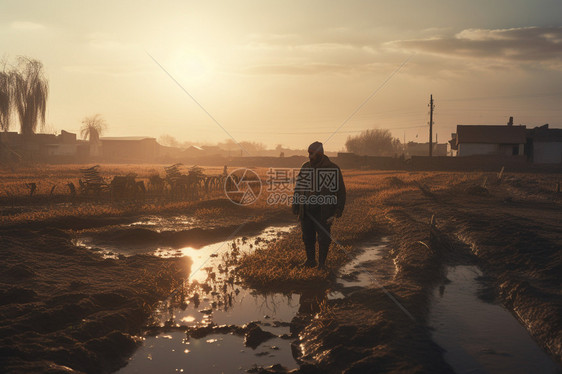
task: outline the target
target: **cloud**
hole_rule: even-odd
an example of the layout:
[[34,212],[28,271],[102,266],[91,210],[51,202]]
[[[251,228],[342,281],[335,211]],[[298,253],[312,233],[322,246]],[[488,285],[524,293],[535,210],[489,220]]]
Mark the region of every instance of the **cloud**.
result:
[[256,65],[245,68],[242,72],[249,74],[268,74],[291,75],[306,75],[330,73],[348,73],[352,68],[349,66],[338,64],[316,63],[292,64],[289,63],[285,64],[268,64]]
[[366,48],[374,49],[376,45],[383,41],[382,36],[388,33],[388,30],[377,28],[357,31],[358,30],[341,27],[316,30],[311,30],[305,33],[297,34],[290,33],[284,34],[251,34],[247,35],[246,43],[242,48],[255,49],[279,49],[283,50],[290,49],[294,50],[303,49],[318,48],[322,49],[326,48],[330,49],[339,48],[360,50]]
[[386,72],[395,67],[397,67],[389,63],[380,63],[372,62],[360,64],[341,64],[319,63],[310,62],[312,63],[296,63],[274,64],[263,64],[250,66],[242,69],[243,73],[249,74],[286,75],[308,75],[331,74],[347,74],[371,72]]
[[497,62],[524,63],[540,63],[546,66],[559,66],[562,54],[562,27],[528,27],[524,28],[498,29],[493,30],[485,29],[470,29],[464,30],[452,36],[413,40],[400,40],[384,44],[388,47],[405,51],[436,55],[447,57],[478,60],[484,59]]
[[237,47],[246,54],[250,51],[253,61],[241,69],[242,73],[253,74],[276,74],[303,75],[330,74],[334,73],[345,74],[363,71],[372,69],[372,65],[378,62],[382,58],[379,54],[379,47],[370,41],[358,38],[355,32],[343,28],[329,29],[300,35],[294,34],[253,34],[248,36],[247,42]]
[[374,52],[373,46],[355,45],[350,43],[334,42],[305,42],[301,40],[291,39],[288,37],[285,39],[278,39],[274,40],[270,39],[262,40],[255,40],[250,42],[243,46],[244,49],[256,51],[262,50],[266,51],[285,52],[283,53],[292,52],[316,53],[333,52],[360,51],[372,53]]
[[45,26],[39,23],[32,22],[28,21],[15,21],[10,24],[10,25],[13,29],[20,30],[36,30],[43,29]]

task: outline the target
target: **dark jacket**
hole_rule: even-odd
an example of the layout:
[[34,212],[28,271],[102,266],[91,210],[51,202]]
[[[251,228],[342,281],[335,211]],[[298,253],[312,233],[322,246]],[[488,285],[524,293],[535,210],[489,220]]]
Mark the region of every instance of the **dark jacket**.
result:
[[[296,182],[292,205],[293,213],[298,215],[301,220],[304,215],[304,210],[311,212],[313,211],[320,215],[319,218],[323,221],[332,216],[340,217],[343,212],[346,200],[346,191],[342,173],[340,168],[325,155],[316,167],[311,166],[310,160],[302,165]],[[309,188],[308,180],[307,176],[312,176],[313,180],[312,184],[312,188]],[[316,197],[317,203],[311,202],[310,196]],[[306,200],[303,204],[301,200]],[[330,201],[335,199],[335,202]]]

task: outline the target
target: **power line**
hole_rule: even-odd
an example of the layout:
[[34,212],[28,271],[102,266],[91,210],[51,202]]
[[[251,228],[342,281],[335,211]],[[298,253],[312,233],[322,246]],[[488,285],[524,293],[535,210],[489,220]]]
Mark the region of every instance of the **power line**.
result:
[[[282,135],[287,135],[310,134],[324,134],[331,133],[334,131],[314,131],[292,132],[274,132],[252,131],[233,131],[236,133],[246,133],[259,134]],[[427,126],[425,125],[415,125],[417,126],[395,127],[389,127],[385,129],[392,130],[400,130],[416,128],[422,128]],[[363,129],[361,130],[355,130],[339,131],[339,133],[358,133],[369,130],[371,129]]]
[[551,93],[547,93],[527,94],[511,95],[489,96],[471,97],[451,99],[446,99],[440,100],[443,102],[467,101],[473,100],[490,99],[515,98],[525,98],[535,97],[558,96],[562,96],[562,92],[553,92]]

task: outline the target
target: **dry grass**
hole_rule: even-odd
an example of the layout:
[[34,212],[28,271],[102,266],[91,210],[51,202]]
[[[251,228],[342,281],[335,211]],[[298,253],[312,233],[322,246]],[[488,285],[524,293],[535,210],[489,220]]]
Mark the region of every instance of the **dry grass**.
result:
[[[81,176],[80,169],[92,166],[94,164],[80,165],[70,164],[72,165],[39,165],[31,166],[15,169],[4,168],[0,167],[0,197],[8,196],[12,197],[25,196],[29,195],[29,189],[24,185],[27,183],[36,183],[37,187],[36,196],[49,196],[53,185],[56,185],[55,193],[58,195],[68,195],[69,191],[66,185],[71,182],[78,186],[78,180]],[[100,175],[107,180],[110,181],[113,176],[120,175],[126,175],[130,173],[135,173],[138,179],[148,182],[149,176],[157,174],[165,178],[164,166],[170,165],[149,164],[135,165],[118,164],[120,165],[106,164],[100,165]],[[203,167],[205,174],[212,175],[222,174],[222,168],[216,167]],[[191,165],[186,165],[180,170],[187,171]]]
[[[78,180],[81,176],[80,169],[92,165],[42,165],[23,168],[17,170],[5,169],[0,169],[0,224],[14,224],[32,221],[41,221],[71,216],[91,217],[124,216],[142,214],[159,214],[190,209],[197,201],[175,200],[156,197],[123,201],[111,201],[108,192],[98,197],[81,197],[73,199],[67,186],[68,182],[78,186]],[[137,180],[143,180],[146,185],[150,176],[156,174],[165,177],[164,165],[100,165],[100,175],[109,182],[113,176],[133,173],[137,174]],[[224,193],[220,191],[214,191],[200,195],[200,200],[207,200],[225,197]],[[222,168],[214,167],[203,168],[206,175],[216,175],[222,173]],[[29,197],[28,183],[36,183],[37,189],[33,197]],[[53,195],[51,192],[52,186],[56,186]],[[188,170],[189,165],[183,168]]]
[[[348,202],[343,217],[335,222],[332,228],[332,236],[343,245],[332,244],[328,260],[328,267],[336,268],[347,262],[353,251],[353,246],[366,236],[381,231],[392,222],[388,213],[395,209],[409,209],[394,205],[399,195],[421,190],[428,195],[456,185],[480,185],[487,176],[491,182],[494,176],[480,173],[420,172],[398,172],[363,170],[343,170],[348,196]],[[241,208],[229,202],[221,191],[203,196],[202,200],[217,200],[206,204],[196,201],[172,201],[163,199],[117,203],[109,201],[87,201],[79,203],[45,204],[27,207],[21,211],[0,214],[0,224],[21,223],[28,221],[39,221],[69,216],[98,217],[178,213],[193,215],[200,219],[212,221],[216,217],[235,222],[252,217],[255,222],[267,212],[280,211],[290,215],[290,208],[286,205],[270,205],[267,201],[267,194],[265,182],[261,195],[252,206]],[[286,282],[321,281],[326,279],[327,273],[311,269],[303,269],[298,265],[305,260],[300,227],[282,239],[270,244],[268,248],[259,250],[242,258],[239,268],[240,275],[247,281],[259,285],[275,286]],[[0,170],[0,201],[5,201],[6,191],[11,189],[12,194],[28,195],[25,183],[38,180],[38,194],[49,192],[48,186],[54,183],[62,184],[78,180],[80,165],[63,165],[59,166],[45,166],[16,171]],[[164,175],[163,165],[102,165],[100,169],[102,176],[106,177],[134,172],[142,179],[154,174]],[[266,182],[268,168],[254,168],[257,174]],[[205,174],[214,175],[222,173],[222,168],[204,168]],[[517,176],[523,181],[532,180],[535,176]]]
[[[481,173],[445,173],[423,172],[419,173],[397,172],[383,172],[344,170],[348,200],[343,216],[335,222],[332,228],[332,236],[340,245],[333,242],[328,255],[328,268],[337,269],[353,257],[353,249],[362,239],[371,234],[384,231],[390,222],[387,213],[397,208],[393,203],[398,195],[420,190],[420,186],[429,191],[437,191],[458,184],[475,183],[483,178]],[[324,271],[304,268],[299,265],[306,259],[299,226],[285,237],[265,248],[243,256],[238,269],[241,277],[254,286],[268,288],[297,283],[323,282],[330,275]]]

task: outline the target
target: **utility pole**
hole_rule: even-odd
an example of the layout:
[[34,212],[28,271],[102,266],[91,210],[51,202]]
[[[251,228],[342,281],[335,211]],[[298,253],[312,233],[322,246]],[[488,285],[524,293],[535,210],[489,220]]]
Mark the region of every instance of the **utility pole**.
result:
[[430,105],[429,103],[430,111],[429,131],[429,155],[431,158],[432,154],[433,146],[432,135],[433,117],[433,113],[434,107],[432,95],[430,95]]

